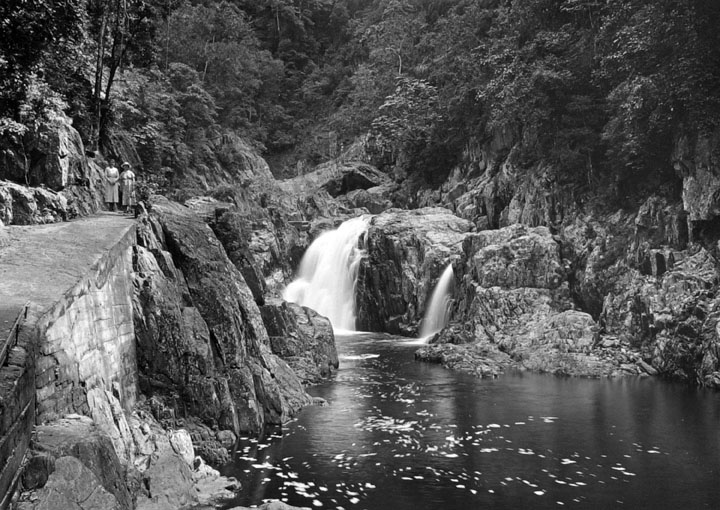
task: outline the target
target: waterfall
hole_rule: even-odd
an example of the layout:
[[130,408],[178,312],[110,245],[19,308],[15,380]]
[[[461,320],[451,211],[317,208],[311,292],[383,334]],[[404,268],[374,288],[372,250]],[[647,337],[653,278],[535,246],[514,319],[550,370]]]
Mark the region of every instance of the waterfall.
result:
[[429,336],[441,330],[447,323],[449,319],[450,311],[452,287],[454,283],[454,273],[452,268],[452,264],[449,264],[438,281],[431,297],[430,305],[427,309],[422,324],[420,335],[421,339]]
[[355,305],[354,294],[358,269],[363,253],[358,246],[358,239],[367,229],[371,217],[364,216],[351,219],[341,224],[337,229],[323,233],[312,243],[303,256],[296,279],[288,285],[283,293],[283,298],[287,301],[306,306],[329,318],[334,329],[355,330]]

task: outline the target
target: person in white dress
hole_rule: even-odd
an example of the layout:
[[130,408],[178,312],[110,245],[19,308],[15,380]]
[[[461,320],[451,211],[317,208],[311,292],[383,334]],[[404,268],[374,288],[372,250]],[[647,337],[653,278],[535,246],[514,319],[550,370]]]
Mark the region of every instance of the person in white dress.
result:
[[127,162],[123,162],[122,167],[123,171],[120,175],[120,185],[122,197],[122,206],[125,213],[132,213],[131,208],[136,207],[136,192],[135,187],[136,181],[136,177],[134,173],[131,169],[131,165]]
[[105,179],[105,201],[108,206],[108,210],[115,211],[119,200],[119,172],[115,164],[114,159],[110,159],[109,164],[105,169],[104,175]]

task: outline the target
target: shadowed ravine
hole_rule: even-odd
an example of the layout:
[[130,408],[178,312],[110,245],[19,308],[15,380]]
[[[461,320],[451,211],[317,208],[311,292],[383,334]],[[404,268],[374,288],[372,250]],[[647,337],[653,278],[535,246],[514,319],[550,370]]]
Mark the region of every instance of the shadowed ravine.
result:
[[720,433],[716,426],[720,410],[720,397],[714,392],[646,379],[571,379],[517,372],[492,380],[476,378],[413,361],[414,341],[372,333],[338,337],[341,368],[332,381],[312,389],[313,394],[328,399],[330,406],[309,408],[280,435],[241,442],[234,462],[226,471],[240,479],[246,489],[234,504],[258,504],[274,497],[299,506],[331,508],[385,509],[550,508],[717,508],[720,502],[715,479],[720,466]]

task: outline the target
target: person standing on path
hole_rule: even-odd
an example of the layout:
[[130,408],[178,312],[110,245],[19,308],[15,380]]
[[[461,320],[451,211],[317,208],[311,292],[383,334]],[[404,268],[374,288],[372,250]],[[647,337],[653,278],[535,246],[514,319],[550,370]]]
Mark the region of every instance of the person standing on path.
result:
[[118,188],[119,172],[115,165],[115,159],[110,159],[108,167],[106,167],[104,175],[105,179],[105,201],[108,205],[108,210],[115,211],[119,200]]
[[125,162],[121,165],[123,170],[120,176],[120,184],[122,200],[122,207],[126,213],[131,213],[131,206],[133,209],[136,205],[135,189],[136,177],[134,173],[131,169],[131,165],[127,162]]

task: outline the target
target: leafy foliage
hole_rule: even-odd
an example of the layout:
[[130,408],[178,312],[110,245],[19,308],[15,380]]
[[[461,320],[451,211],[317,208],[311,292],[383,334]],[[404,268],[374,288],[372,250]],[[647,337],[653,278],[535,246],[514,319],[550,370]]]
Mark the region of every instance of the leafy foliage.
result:
[[521,164],[550,163],[558,178],[587,184],[605,178],[628,190],[670,176],[669,154],[677,131],[711,132],[720,125],[720,3],[701,0],[307,0],[8,0],[0,5],[0,114],[9,137],[61,111],[71,115],[86,141],[104,141],[103,132],[122,130],[132,134],[147,169],[159,175],[181,174],[185,168],[230,168],[237,163],[236,139],[243,138],[294,166],[296,159],[314,163],[336,155],[340,146],[367,132],[380,161],[433,182],[441,181],[469,143],[511,138]]

